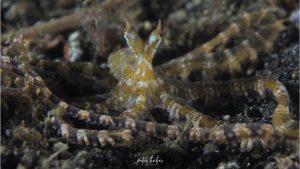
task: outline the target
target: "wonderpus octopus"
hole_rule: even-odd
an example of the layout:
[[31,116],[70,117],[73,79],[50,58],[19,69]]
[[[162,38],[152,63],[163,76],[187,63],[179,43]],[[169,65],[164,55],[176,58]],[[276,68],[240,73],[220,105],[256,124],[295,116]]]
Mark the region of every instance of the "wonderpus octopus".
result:
[[[58,134],[70,143],[98,146],[130,146],[138,143],[137,137],[145,140],[155,138],[167,143],[179,144],[212,142],[220,144],[239,144],[242,150],[250,150],[259,145],[265,149],[271,149],[277,145],[284,144],[286,140],[299,140],[299,122],[293,119],[289,107],[289,96],[286,89],[281,82],[268,78],[258,77],[246,79],[231,80],[223,82],[213,80],[216,75],[229,74],[234,77],[245,70],[244,67],[255,64],[261,54],[270,52],[278,35],[284,28],[283,19],[279,19],[277,14],[278,10],[270,9],[263,9],[258,11],[243,13],[223,31],[213,38],[185,55],[158,66],[154,67],[152,61],[162,39],[161,34],[162,28],[160,20],[156,29],[149,35],[148,39],[143,40],[127,20],[124,34],[128,47],[115,52],[110,55],[107,62],[110,72],[118,82],[104,102],[91,104],[88,110],[83,109],[83,104],[77,106],[69,104],[50,91],[42,78],[32,67],[44,66],[43,69],[48,69],[45,61],[29,61],[27,48],[19,44],[19,54],[23,57],[1,56],[1,65],[2,81],[1,94],[16,93],[24,93],[36,100],[47,109],[47,116],[45,120],[45,124],[52,127]],[[188,101],[202,98],[206,104],[225,96],[236,97],[246,97],[251,93],[255,93],[261,97],[265,97],[266,93],[270,93],[277,103],[272,115],[272,122],[242,122],[232,123],[213,117],[206,113],[202,113],[191,106]],[[72,72],[83,73],[89,76],[100,74],[103,69],[89,63],[63,63],[52,62],[47,65],[61,65],[52,67],[64,72]],[[195,70],[200,70],[201,76],[208,81],[192,82],[187,80],[188,75]],[[163,109],[161,116],[167,116],[166,122],[158,122],[151,112],[155,108]],[[26,45],[26,40],[21,38],[15,38],[14,46],[21,42]],[[111,113],[111,109],[120,113]],[[234,44],[230,39],[235,39]]]

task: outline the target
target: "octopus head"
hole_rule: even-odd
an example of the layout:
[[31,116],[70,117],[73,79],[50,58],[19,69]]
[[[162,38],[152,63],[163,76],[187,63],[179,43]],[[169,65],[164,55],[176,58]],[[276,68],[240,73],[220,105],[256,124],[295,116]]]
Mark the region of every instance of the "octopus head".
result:
[[138,56],[144,56],[149,57],[152,59],[157,49],[160,44],[162,39],[161,36],[161,20],[159,20],[157,28],[153,31],[147,39],[146,41],[143,41],[141,37],[138,34],[132,27],[128,20],[125,20],[126,28],[125,26],[124,37],[127,42],[127,44],[134,54]]

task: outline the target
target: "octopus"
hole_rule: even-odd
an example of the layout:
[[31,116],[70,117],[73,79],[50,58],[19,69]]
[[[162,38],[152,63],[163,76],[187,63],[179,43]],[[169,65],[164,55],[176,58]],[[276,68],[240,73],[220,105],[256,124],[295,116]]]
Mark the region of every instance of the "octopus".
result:
[[[9,56],[9,52],[1,57],[1,64],[2,82],[1,95],[12,93],[19,94],[24,92],[31,98],[35,99],[46,108],[45,125],[49,127],[65,140],[73,144],[81,144],[89,146],[99,146],[126,147],[138,144],[140,139],[158,139],[165,143],[180,145],[211,142],[228,145],[239,144],[241,150],[249,151],[259,146],[266,150],[285,144],[287,140],[299,140],[299,122],[293,118],[289,106],[289,95],[284,85],[279,81],[266,77],[257,77],[224,81],[214,81],[215,77],[226,73],[235,78],[244,71],[247,66],[255,64],[259,56],[270,52],[278,35],[284,28],[283,19],[278,19],[277,10],[267,8],[249,13],[245,12],[240,15],[237,20],[216,36],[180,57],[174,59],[158,66],[152,66],[153,59],[162,41],[162,25],[161,20],[146,40],[142,39],[128,20],[125,20],[124,36],[128,47],[119,50],[111,54],[106,62],[111,76],[106,83],[113,84],[109,93],[101,96],[106,101],[99,102],[91,101],[75,103],[74,105],[68,103],[50,90],[40,74],[41,69],[51,71],[58,69],[66,74],[78,73],[80,77],[103,77],[110,76],[101,67],[90,63],[60,63],[48,61],[31,60],[28,53],[27,40],[21,37],[15,39],[12,44],[20,48],[17,57]],[[270,122],[238,122],[234,123],[214,117],[207,113],[201,112],[190,104],[189,100],[201,99],[208,104],[225,96],[236,97],[248,97],[252,92],[263,98],[270,93],[277,103],[272,113]],[[75,81],[81,84],[86,83],[93,90],[99,90],[96,88],[103,85],[103,80],[94,79],[90,81]],[[158,120],[150,111],[157,108],[165,110],[159,116],[167,117],[165,121]],[[192,82],[187,79],[192,72],[201,74],[203,81]],[[64,77],[70,79],[73,77]]]

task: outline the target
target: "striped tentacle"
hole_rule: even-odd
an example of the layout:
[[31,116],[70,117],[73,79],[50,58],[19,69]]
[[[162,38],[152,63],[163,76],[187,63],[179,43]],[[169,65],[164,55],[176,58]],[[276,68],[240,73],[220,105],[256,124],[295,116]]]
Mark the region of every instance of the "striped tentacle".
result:
[[113,93],[106,93],[104,94],[89,96],[82,97],[71,99],[68,100],[69,104],[70,104],[81,109],[87,110],[93,112],[101,112],[107,114],[108,114],[112,111],[122,112],[125,108],[123,104],[124,99],[122,95],[120,98],[120,95]]
[[[66,103],[61,101],[56,108],[53,109],[48,112],[48,117],[46,120],[46,122],[51,124],[52,127],[66,139],[71,142],[80,143],[89,144],[92,137],[96,137],[97,133],[96,131],[109,131],[109,133],[119,132],[123,130],[130,132],[130,138],[135,134],[142,132],[149,136],[161,138],[168,138],[174,140],[181,130],[179,127],[171,125],[154,123],[154,122],[141,121],[123,117],[110,116],[106,115],[97,114],[83,110],[78,109]],[[76,129],[63,120],[69,117],[73,119],[79,120],[81,124],[83,123],[87,125],[92,125],[97,126],[97,130],[84,129]],[[96,136],[86,136],[85,140],[90,140],[82,142],[82,138],[80,142],[78,142],[78,138],[74,137],[79,130],[83,133],[92,133]],[[126,143],[131,144],[131,140],[130,142]],[[109,130],[103,130],[107,128]],[[73,137],[69,136],[73,134]]]
[[292,116],[289,109],[289,96],[287,91],[283,84],[281,82],[272,80],[265,80],[259,82],[262,83],[262,87],[258,86],[257,87],[257,91],[264,90],[270,90],[272,93],[277,102],[277,106],[276,106],[272,116],[272,124],[288,138],[298,138],[298,140],[300,136],[299,127],[299,121],[292,118]]
[[231,144],[240,143],[241,150],[245,150],[249,151],[253,149],[257,142],[265,149],[272,148],[275,146],[279,145],[284,142],[284,138],[271,124],[255,123],[237,123],[233,124],[222,125],[211,128],[193,128],[186,133],[185,138],[193,142],[198,142],[211,141],[222,144]]
[[272,92],[272,94],[278,105],[276,106],[272,116],[272,121],[273,125],[285,135],[292,138],[298,138],[299,136],[298,122],[293,119],[289,109],[289,95],[286,89],[283,84],[275,80],[269,79],[249,78],[251,79],[235,80],[224,82],[188,82],[178,81],[172,80],[172,85],[168,88],[169,93],[175,96],[180,97],[187,99],[194,99],[199,98],[204,99],[206,103],[211,102],[223,96],[229,95],[234,97],[243,96],[248,96],[249,92],[254,91],[264,98],[267,90]]
[[47,97],[41,99],[45,100],[52,94],[46,86],[42,78],[37,74],[33,71],[26,68],[28,66],[14,58],[6,56],[2,56],[1,59],[1,71],[2,79],[1,84],[6,87],[13,88],[19,88],[23,90],[25,92],[32,92],[38,95],[42,94]]
[[[246,150],[249,151],[253,149],[257,142],[266,149],[271,148],[283,142],[283,137],[271,124],[251,123],[241,123],[218,126],[211,128],[206,128],[194,127],[184,131],[177,126],[162,124],[158,124],[150,122],[136,121],[136,126],[140,132],[145,132],[149,136],[156,136],[160,138],[166,138],[172,140],[180,140],[183,144],[191,142],[196,143],[203,143],[211,141],[221,144],[234,144],[239,143],[242,150]],[[77,129],[69,125],[56,117],[52,117],[50,122],[61,136],[72,143],[90,145],[99,145],[103,146],[107,145],[120,146],[130,146],[133,142],[134,130],[122,128],[121,130],[99,130]]]
[[[107,130],[76,129],[65,122],[56,116],[50,117],[50,122],[62,137],[73,143],[89,145],[115,145],[128,146],[133,143],[134,133],[143,132],[148,136],[162,138],[166,138],[172,140],[180,140],[183,142],[198,142],[203,143],[209,141],[213,141],[222,144],[240,143],[242,150],[252,150],[255,140],[259,140],[264,148],[269,148],[280,142],[282,138],[272,125],[268,124],[255,123],[251,124],[241,123],[216,126],[217,127],[207,128],[193,127],[189,129],[185,130],[177,126],[141,121],[125,118],[93,114],[79,109],[78,117],[82,120],[86,120],[90,123],[93,121],[97,121],[104,127],[110,126],[109,131]],[[66,107],[67,105],[61,102],[60,106]],[[73,113],[78,110],[72,110]],[[273,142],[275,138],[277,142]]]
[[[80,109],[95,113],[100,112],[102,112],[102,114],[110,114],[110,111],[112,111],[115,109],[111,109],[111,108],[107,106],[106,102],[103,102],[95,104],[90,102],[78,103],[71,102],[70,104],[74,106],[79,108]],[[116,109],[115,111],[117,111]]]
[[192,122],[193,126],[210,127],[212,127],[219,123],[218,122],[217,120],[211,117],[201,113],[197,111],[191,107],[183,105],[180,104],[175,101],[174,100],[170,95],[166,94],[161,94],[160,96],[161,102],[161,106],[162,108],[167,110],[169,114],[169,120],[172,121],[177,120],[175,121],[183,122],[181,121],[188,122]]
[[111,116],[103,114],[90,112],[85,110],[79,109],[66,103],[62,101],[60,101],[55,108],[49,111],[48,116],[51,117],[56,116],[61,117],[65,119],[69,118],[73,120],[77,120],[81,122],[83,124],[89,125],[93,125],[98,128],[120,129],[124,128],[125,129],[129,129],[133,131],[140,131],[149,132],[151,135],[151,126],[155,126],[155,123],[137,120],[135,120],[127,117]]
[[15,58],[7,56],[2,56],[1,59],[1,73],[3,73],[3,79],[2,83],[10,83],[6,85],[4,85],[8,87],[7,85],[21,88],[28,85],[36,86],[41,87],[46,87],[46,86],[44,82],[40,76],[35,72],[28,68],[28,65]]
[[[3,79],[1,89],[1,95],[5,96],[12,95],[18,99],[23,96],[27,96],[30,101],[28,103],[33,104],[37,104],[39,105],[33,108],[41,107],[45,110],[53,106],[53,101],[49,100],[58,100],[47,87],[43,80],[40,76],[30,69],[26,69],[27,65],[17,59],[10,57],[2,56],[1,61],[1,74]],[[9,79],[10,76],[14,79]],[[34,101],[35,103],[30,102]]]
[[[214,76],[224,73],[229,73],[233,75],[241,72],[242,68],[249,62],[253,64],[257,59],[257,55],[268,52],[272,49],[273,43],[279,33],[284,27],[281,20],[278,20],[270,10],[260,10],[262,11],[241,14],[240,19],[234,23],[233,23],[224,31],[220,33],[213,39],[205,43],[191,52],[183,56],[173,60],[156,68],[171,76],[174,75],[180,75],[181,79],[186,79],[191,72],[195,70],[201,70],[203,78],[208,80],[212,80]],[[234,37],[235,37],[234,42],[237,46],[224,50],[212,50],[219,45],[224,44]],[[253,29],[243,29],[248,27]]]
[[127,146],[131,144],[133,139],[131,131],[125,129],[117,131],[100,130],[78,129],[71,126],[58,117],[51,117],[50,122],[59,135],[60,134],[63,138],[72,143],[79,144],[98,146],[98,145],[103,146],[109,145],[114,146]]

